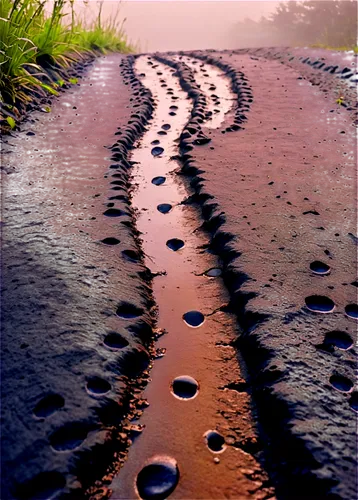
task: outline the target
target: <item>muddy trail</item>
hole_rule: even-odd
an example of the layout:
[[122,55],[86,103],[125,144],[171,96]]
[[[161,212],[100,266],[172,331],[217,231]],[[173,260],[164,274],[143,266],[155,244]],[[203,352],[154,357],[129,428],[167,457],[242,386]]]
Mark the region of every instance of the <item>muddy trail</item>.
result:
[[155,498],[352,499],[357,493],[356,429],[358,392],[355,386],[357,307],[356,226],[356,57],[303,49],[254,49],[234,52],[209,51],[128,56],[113,55],[97,59],[75,86],[53,102],[51,113],[33,112],[19,131],[4,139],[2,174],[4,188],[2,203],[2,499],[116,499]]

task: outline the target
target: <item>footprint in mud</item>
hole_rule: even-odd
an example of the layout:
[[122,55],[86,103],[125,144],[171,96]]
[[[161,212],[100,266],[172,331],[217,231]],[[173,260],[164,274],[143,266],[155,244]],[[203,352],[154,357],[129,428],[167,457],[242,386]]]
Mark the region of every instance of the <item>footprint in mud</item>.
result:
[[64,407],[65,401],[63,397],[58,394],[49,394],[44,397],[38,402],[33,411],[33,413],[37,418],[41,418],[43,419],[48,417],[60,409]]
[[171,127],[171,125],[169,124],[163,124],[161,128],[166,131],[170,129]]
[[127,213],[119,209],[114,208],[110,208],[102,214],[108,217],[119,217],[128,215]]
[[29,480],[22,483],[16,488],[16,497],[28,500],[34,500],[59,498],[59,493],[66,485],[65,477],[60,473],[56,471],[50,471],[46,472],[42,472]]
[[352,304],[348,304],[345,308],[345,312],[348,317],[358,320],[358,305],[353,303]]
[[96,377],[91,377],[87,382],[86,386],[87,392],[88,392],[92,395],[100,396],[106,394],[111,390],[111,386],[110,383],[103,379],[99,377],[95,376]]
[[358,392],[353,392],[349,400],[349,404],[352,409],[356,412],[358,412]]
[[178,106],[174,105],[173,105],[168,108],[172,111],[174,111],[178,110]]
[[176,113],[172,111],[168,113],[170,114],[168,115],[172,116],[176,116]]
[[209,450],[215,453],[219,453],[223,452],[226,448],[225,441],[224,437],[216,431],[212,430],[208,430],[204,435],[205,440]]
[[329,297],[317,295],[311,295],[313,296],[306,297],[305,300],[306,305],[309,310],[313,312],[324,313],[329,313],[333,311],[335,307],[334,303]]
[[83,424],[83,422],[76,422],[65,425],[51,434],[49,439],[51,447],[57,451],[66,451],[73,450],[81,445],[86,438],[88,433],[88,429],[86,425]]
[[120,243],[120,240],[116,239],[118,238],[111,237],[107,237],[109,238],[104,238],[101,242],[106,245],[116,245]]
[[166,214],[170,212],[172,208],[172,205],[167,203],[162,203],[164,204],[160,204],[157,206],[157,210],[163,214]]
[[351,337],[346,332],[338,331],[332,331],[325,334],[325,338],[323,344],[325,346],[337,347],[338,349],[345,350],[349,349],[353,345],[353,341]]
[[176,238],[172,238],[166,242],[167,247],[172,250],[175,251],[177,251],[184,247],[184,241],[180,239]]
[[327,275],[329,274],[331,270],[329,266],[326,264],[320,261],[315,261],[310,264],[310,268],[313,273],[320,275]]
[[132,250],[123,250],[122,253],[123,258],[128,261],[131,262],[137,262],[140,260],[140,256],[139,255],[136,251]]
[[194,399],[198,394],[199,388],[199,384],[194,378],[189,376],[183,375],[184,376],[179,376],[174,379],[171,385],[171,391],[173,395],[179,399],[186,400]]
[[104,344],[111,349],[122,349],[128,346],[130,344],[129,343],[123,336],[116,332],[109,332],[106,336],[103,341]]
[[206,276],[211,277],[218,277],[222,275],[222,270],[219,268],[212,268],[210,269],[204,273]]
[[200,326],[204,323],[205,318],[203,314],[201,312],[193,310],[194,311],[189,311],[184,314],[183,317],[184,322],[189,326],[192,327],[196,328]]
[[160,141],[158,140],[153,140],[151,143],[151,145],[156,145],[160,144]]
[[128,302],[121,302],[117,308],[116,313],[118,317],[125,319],[133,319],[138,317],[142,315],[144,311],[140,308]]
[[138,474],[136,482],[138,493],[141,499],[148,499],[163,500],[169,497],[176,487],[179,480],[179,470],[176,460],[167,456],[158,456],[152,458],[149,464],[144,467]]
[[352,389],[354,384],[351,380],[344,376],[342,375],[336,374],[331,376],[329,380],[332,386],[336,389],[341,392],[350,392]]
[[162,176],[156,176],[158,177],[154,177],[151,182],[155,185],[158,186],[159,186],[165,183],[166,179],[166,177]]
[[151,154],[155,157],[160,155],[164,152],[164,148],[157,146],[153,148],[152,147]]
[[211,139],[206,137],[199,137],[193,141],[195,145],[205,145],[211,142]]
[[160,130],[156,133],[159,135],[164,136],[162,135],[167,135],[167,132],[163,130]]

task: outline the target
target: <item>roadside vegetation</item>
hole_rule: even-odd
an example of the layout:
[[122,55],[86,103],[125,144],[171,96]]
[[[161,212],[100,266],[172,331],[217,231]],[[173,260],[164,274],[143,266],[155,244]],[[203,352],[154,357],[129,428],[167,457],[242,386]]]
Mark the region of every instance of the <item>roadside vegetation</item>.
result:
[[123,23],[119,23],[118,16],[119,10],[108,20],[102,21],[102,2],[98,2],[96,16],[90,23],[86,22],[93,12],[87,3],[81,19],[75,14],[75,0],[55,0],[51,2],[47,0],[0,0],[0,64],[1,122],[13,129],[28,104],[38,96],[57,95],[60,87],[76,83],[76,78],[70,78],[71,73],[69,69],[75,64],[90,58],[99,53],[104,53],[108,51],[131,52],[133,49],[127,41],[123,27]]
[[292,0],[284,2],[280,2],[274,12],[268,18],[262,17],[258,22],[247,19],[235,25],[235,42],[240,46],[305,46],[318,47],[336,50],[352,50],[358,53],[357,38],[357,0],[309,0],[299,1]]

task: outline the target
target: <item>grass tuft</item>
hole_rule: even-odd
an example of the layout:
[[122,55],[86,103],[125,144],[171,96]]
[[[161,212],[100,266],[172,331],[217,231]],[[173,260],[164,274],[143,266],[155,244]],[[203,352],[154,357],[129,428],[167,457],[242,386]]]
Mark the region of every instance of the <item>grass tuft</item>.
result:
[[[58,89],[68,83],[77,84],[77,78],[64,79],[61,69],[65,69],[75,62],[81,60],[84,56],[98,52],[103,53],[110,51],[130,52],[134,49],[128,44],[123,27],[118,21],[118,12],[106,22],[102,22],[102,2],[100,2],[97,17],[90,23],[77,19],[75,13],[75,0],[55,0],[51,3],[46,0],[0,0],[0,86],[1,120],[14,129],[23,108],[31,101],[34,95],[58,95]],[[53,74],[57,74],[56,82],[52,79]],[[48,9],[47,4],[52,5]]]

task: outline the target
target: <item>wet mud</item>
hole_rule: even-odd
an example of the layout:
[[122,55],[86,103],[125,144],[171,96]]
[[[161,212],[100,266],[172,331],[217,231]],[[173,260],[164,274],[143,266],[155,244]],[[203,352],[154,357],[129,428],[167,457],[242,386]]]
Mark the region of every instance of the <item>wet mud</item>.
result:
[[[252,389],[263,433],[270,444],[266,449],[266,465],[275,483],[278,496],[291,498],[294,490],[297,498],[312,496],[319,498],[349,498],[356,495],[356,463],[353,438],[356,421],[354,378],[356,329],[356,268],[353,238],[355,225],[356,139],[350,115],[333,100],[334,94],[317,88],[309,81],[303,81],[299,73],[276,62],[245,55],[197,52],[186,54],[217,66],[232,77],[232,87],[246,116],[239,130],[227,135],[228,128],[212,131],[210,146],[197,147],[190,138],[181,135],[182,172],[186,173],[197,194],[191,200],[199,205],[211,235],[211,247],[222,259],[224,281],[230,293],[230,310],[235,313],[242,331],[235,342],[238,352],[243,354],[249,370],[247,382]],[[350,347],[344,350],[333,344],[343,338]],[[208,133],[203,123],[203,134]]]
[[[131,104],[131,93],[120,76],[121,55],[97,59],[85,78],[54,102],[51,114],[33,113],[20,132],[4,140],[2,163],[3,198],[2,217],[2,365],[1,369],[2,423],[2,498],[57,498],[67,494],[79,499],[88,485],[102,476],[114,456],[128,447],[128,438],[120,429],[125,416],[136,408],[132,385],[145,373],[150,361],[149,349],[152,339],[151,292],[133,224],[133,217],[128,198],[128,178],[131,165],[125,164],[118,145],[109,150],[118,138],[117,127],[127,127],[133,113],[140,113]],[[140,135],[143,125],[134,124],[129,132],[134,141]],[[143,122],[151,115],[150,103],[146,94],[145,109],[141,110]]]
[[318,50],[269,48],[219,52],[211,51],[99,58],[81,82],[53,102],[52,114],[32,113],[20,132],[7,138],[3,152],[2,269],[2,499],[83,498],[280,498],[349,499],[357,497],[355,438],[358,398],[355,382],[357,326],[356,209],[356,144],[355,59]]
[[[181,88],[174,70],[150,57],[137,58],[135,67],[143,85],[151,90],[156,102],[156,107],[147,132],[132,151],[131,160],[135,162],[132,174],[133,191],[132,202],[137,214],[137,227],[140,232],[146,264],[155,276],[153,280],[153,297],[158,307],[157,326],[161,334],[156,343],[161,358],[154,360],[150,383],[142,395],[148,406],[140,419],[134,423],[143,426],[143,431],[132,444],[126,461],[110,486],[113,498],[165,498],[169,491],[171,498],[222,498],[223,494],[231,498],[264,498],[272,496],[273,491],[268,486],[267,477],[255,457],[246,453],[239,445],[227,447],[226,442],[238,444],[244,435],[256,440],[256,431],[252,420],[249,396],[244,392],[240,394],[223,388],[243,379],[230,343],[236,336],[234,319],[222,310],[228,298],[219,273],[206,274],[220,264],[211,253],[205,250],[208,242],[195,208],[184,203],[190,192],[177,174],[180,167],[175,157],[178,153],[178,139],[192,112],[192,102]],[[242,423],[231,429],[225,416],[226,411],[241,413]],[[160,155],[153,155],[153,142],[164,125],[168,133],[160,139]],[[168,116],[173,102],[176,96],[176,117]],[[253,468],[259,481],[253,481],[246,471]],[[156,208],[165,204],[171,207],[169,212],[164,213]],[[218,86],[225,85],[215,73],[213,79]],[[171,461],[176,464],[168,470],[167,461]],[[153,179],[162,178],[163,182],[153,184]]]

